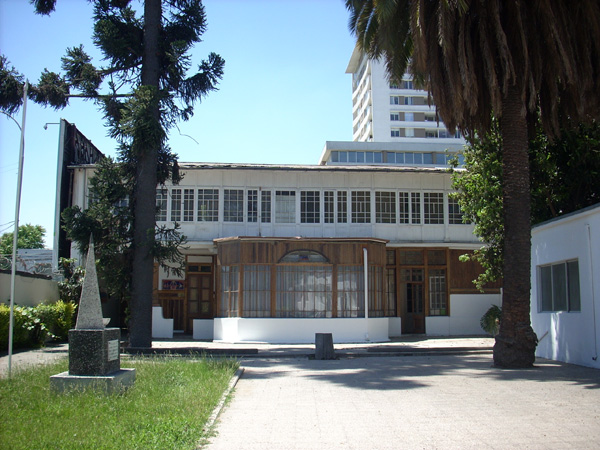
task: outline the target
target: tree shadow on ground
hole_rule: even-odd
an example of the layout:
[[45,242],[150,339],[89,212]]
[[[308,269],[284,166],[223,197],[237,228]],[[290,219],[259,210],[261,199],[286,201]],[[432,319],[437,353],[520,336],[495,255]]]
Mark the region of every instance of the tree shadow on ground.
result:
[[530,381],[544,383],[558,382],[581,386],[587,389],[600,389],[600,370],[543,359],[538,359],[534,367],[529,369],[502,369],[493,366],[493,360],[491,354],[472,354],[468,355],[422,355],[379,357],[355,357],[324,361],[320,361],[302,358],[258,359],[243,359],[242,364],[246,369],[243,379],[273,379],[283,376],[302,376],[325,381],[351,388],[381,390],[403,390],[427,387],[439,381],[434,379],[441,376],[486,379],[493,381]]

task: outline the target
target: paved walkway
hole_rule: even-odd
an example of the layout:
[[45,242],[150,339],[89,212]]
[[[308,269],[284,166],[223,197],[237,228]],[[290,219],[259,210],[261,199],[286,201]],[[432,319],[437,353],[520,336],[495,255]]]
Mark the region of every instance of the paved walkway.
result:
[[[314,354],[314,345],[227,344],[192,341],[155,341],[152,346],[158,351],[186,352],[190,349],[212,353],[239,354],[244,370],[229,403],[221,413],[205,450],[236,449],[566,449],[600,449],[600,370],[539,359],[535,368],[527,370],[500,370],[492,367],[491,338],[450,338],[430,339],[417,337],[384,344],[335,344],[337,360],[317,361],[309,357]],[[67,345],[13,354],[13,370],[67,356]],[[6,375],[7,355],[0,358],[0,376]]]
[[492,368],[491,354],[444,355],[349,358],[330,361],[318,361],[305,358],[269,359],[263,358],[243,359],[245,371],[237,385],[232,401],[221,414],[216,426],[216,435],[205,448],[209,450],[232,449],[499,449],[600,449],[600,371],[583,367],[539,360],[533,370],[503,370]]

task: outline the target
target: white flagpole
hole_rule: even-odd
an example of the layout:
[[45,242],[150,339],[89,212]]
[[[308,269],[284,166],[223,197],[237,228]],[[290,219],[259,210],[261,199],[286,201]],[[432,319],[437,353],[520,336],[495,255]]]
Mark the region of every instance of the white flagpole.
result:
[[26,116],[28,81],[26,81],[24,85],[23,99],[22,122],[20,127],[21,133],[19,156],[18,176],[14,226],[12,258],[11,283],[10,309],[9,328],[9,341],[8,345],[9,349],[8,360],[8,377],[11,377],[14,326],[14,307],[16,268],[16,258],[18,234],[20,207],[21,191],[23,170],[24,154],[24,139]]

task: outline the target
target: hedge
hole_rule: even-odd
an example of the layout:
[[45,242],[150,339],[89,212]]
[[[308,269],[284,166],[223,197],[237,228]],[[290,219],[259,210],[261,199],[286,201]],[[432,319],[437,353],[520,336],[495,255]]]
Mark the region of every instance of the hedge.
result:
[[[68,338],[68,330],[73,327],[76,305],[71,302],[64,302],[60,300],[54,303],[42,304],[32,307],[14,306],[14,321],[13,348],[40,348],[48,339],[63,341]],[[9,306],[5,304],[0,304],[0,348],[5,351],[8,349],[8,343],[10,312]]]

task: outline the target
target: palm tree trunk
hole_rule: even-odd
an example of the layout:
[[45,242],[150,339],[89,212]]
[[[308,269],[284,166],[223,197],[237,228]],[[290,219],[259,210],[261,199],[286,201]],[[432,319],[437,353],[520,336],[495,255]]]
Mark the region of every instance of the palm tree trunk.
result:
[[[129,347],[148,348],[152,346],[152,300],[154,259],[152,253],[154,242],[156,224],[155,219],[157,174],[157,161],[160,141],[143,149],[137,148],[135,141],[133,145],[139,151],[134,192],[134,225],[133,248],[132,287],[130,310],[129,333]],[[160,63],[159,58],[159,35],[162,11],[161,0],[146,0],[144,8],[144,52],[142,70],[142,85],[158,87]],[[156,124],[160,123],[160,112],[158,104],[152,114]]]
[[527,124],[526,117],[522,114],[523,106],[519,90],[512,86],[506,94],[503,103],[500,125],[503,141],[503,198],[504,220],[504,264],[503,271],[504,283],[500,332],[496,337],[494,349],[494,364],[500,367],[531,367],[535,360],[535,350],[537,343],[537,338],[531,326],[530,316],[531,239],[530,210],[530,189]]

